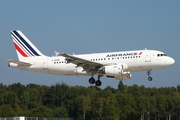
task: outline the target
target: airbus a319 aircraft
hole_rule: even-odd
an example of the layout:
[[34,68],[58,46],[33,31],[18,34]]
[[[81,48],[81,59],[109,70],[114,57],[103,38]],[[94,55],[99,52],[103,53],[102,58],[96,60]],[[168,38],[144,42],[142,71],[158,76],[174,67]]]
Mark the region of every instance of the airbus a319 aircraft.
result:
[[[61,53],[55,52],[55,56],[52,57],[46,56],[40,52],[24,34],[20,30],[11,31],[11,34],[16,52],[19,60],[8,59],[9,63],[9,67],[12,67],[24,70],[49,74],[61,75],[70,76],[91,76],[89,79],[89,83],[100,87],[102,83],[99,78],[105,75],[108,77],[113,78],[119,80],[127,80],[131,78],[131,73],[141,71],[147,71],[148,79],[150,81],[152,80],[151,73],[152,70],[160,69],[165,68],[174,64],[175,60],[164,53],[160,51],[154,50],[146,50],[148,49],[142,50],[127,51],[113,52],[97,53],[89,54],[80,54],[80,55]],[[97,76],[97,80],[93,79],[96,74]]]

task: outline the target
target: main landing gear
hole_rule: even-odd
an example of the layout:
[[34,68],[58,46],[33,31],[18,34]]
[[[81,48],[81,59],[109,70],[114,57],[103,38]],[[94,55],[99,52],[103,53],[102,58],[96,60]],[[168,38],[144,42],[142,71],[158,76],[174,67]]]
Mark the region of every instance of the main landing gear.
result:
[[102,75],[98,75],[98,80],[96,82],[93,76],[89,79],[89,83],[92,84],[94,84],[94,82],[96,86],[101,86],[102,82],[100,81],[100,77],[102,77]]
[[149,71],[151,70],[147,71],[148,76],[148,80],[151,81],[154,79],[149,75],[151,75],[151,71]]

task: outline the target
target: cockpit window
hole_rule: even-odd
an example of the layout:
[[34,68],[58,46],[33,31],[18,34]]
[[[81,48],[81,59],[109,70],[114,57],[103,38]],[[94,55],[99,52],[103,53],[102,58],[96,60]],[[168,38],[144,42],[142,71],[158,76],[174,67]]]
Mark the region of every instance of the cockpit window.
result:
[[168,56],[165,54],[157,54],[157,57]]

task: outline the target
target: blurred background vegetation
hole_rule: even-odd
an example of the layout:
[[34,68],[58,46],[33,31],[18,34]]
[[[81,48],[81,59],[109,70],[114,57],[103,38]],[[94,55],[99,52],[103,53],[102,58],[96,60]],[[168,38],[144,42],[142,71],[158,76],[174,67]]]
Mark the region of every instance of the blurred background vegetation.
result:
[[6,85],[0,84],[0,117],[26,116],[27,117],[58,117],[65,118],[69,117],[74,118],[77,120],[87,119],[85,120],[168,120],[175,120],[180,118],[180,85],[177,85],[177,87],[164,87],[158,88],[154,87],[152,88],[148,88],[144,86],[140,86],[136,85],[130,86],[124,85],[122,81],[120,81],[117,89],[108,86],[104,89],[99,88],[95,86],[86,87],[80,86],[69,86],[64,83],[59,84],[59,83],[51,86],[47,86],[34,84],[23,85],[20,83],[15,83],[10,85]]

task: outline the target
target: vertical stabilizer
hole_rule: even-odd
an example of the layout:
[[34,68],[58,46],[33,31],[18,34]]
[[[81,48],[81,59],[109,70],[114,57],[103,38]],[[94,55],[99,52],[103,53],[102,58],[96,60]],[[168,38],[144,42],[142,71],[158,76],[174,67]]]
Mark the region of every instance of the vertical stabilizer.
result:
[[17,30],[13,31],[11,31],[11,35],[14,43],[14,46],[16,50],[19,60],[21,60],[25,58],[32,57],[40,56],[44,56],[32,43],[21,31]]

